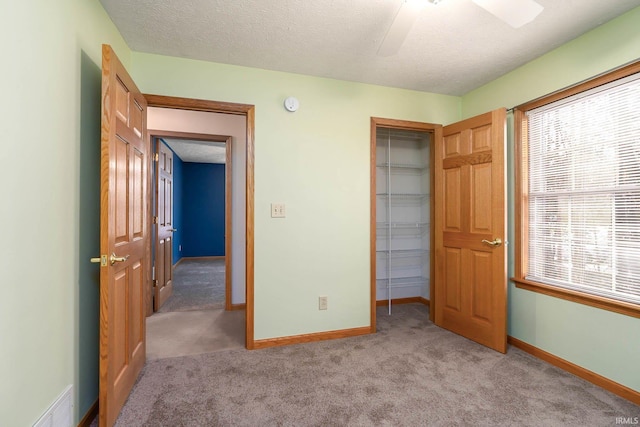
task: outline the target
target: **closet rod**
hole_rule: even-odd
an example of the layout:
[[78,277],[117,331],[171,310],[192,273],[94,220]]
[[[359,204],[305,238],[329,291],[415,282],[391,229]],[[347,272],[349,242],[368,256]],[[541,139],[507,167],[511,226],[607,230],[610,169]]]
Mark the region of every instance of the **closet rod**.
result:
[[[391,213],[391,196],[387,197],[387,211],[388,229],[387,252],[388,250],[387,259],[387,285],[388,307],[388,314],[390,317],[392,308],[391,287],[391,247],[392,241],[391,226],[392,222]],[[387,193],[391,195],[391,147],[390,149],[391,141],[391,131],[388,130],[387,164]]]

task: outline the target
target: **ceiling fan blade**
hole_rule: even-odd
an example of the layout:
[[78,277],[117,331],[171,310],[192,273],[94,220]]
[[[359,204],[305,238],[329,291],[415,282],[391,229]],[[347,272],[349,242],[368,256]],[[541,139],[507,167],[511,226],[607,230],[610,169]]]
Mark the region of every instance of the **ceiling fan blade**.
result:
[[533,0],[471,0],[476,4],[514,28],[519,28],[532,21],[541,13],[544,7]]
[[403,1],[390,27],[377,52],[379,56],[390,56],[396,54],[400,48],[418,17],[419,13],[424,7],[424,1],[416,0],[403,0]]

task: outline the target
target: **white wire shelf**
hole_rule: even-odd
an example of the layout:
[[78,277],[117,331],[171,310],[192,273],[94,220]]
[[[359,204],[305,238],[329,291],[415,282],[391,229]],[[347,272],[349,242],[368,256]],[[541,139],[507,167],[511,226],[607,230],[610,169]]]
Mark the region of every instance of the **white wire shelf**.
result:
[[408,249],[396,250],[393,249],[389,250],[377,250],[376,252],[381,255],[393,258],[416,258],[425,256],[429,254],[429,250],[415,249]]
[[422,171],[427,169],[427,166],[423,164],[423,165],[414,164],[394,163],[383,163],[375,165],[380,168],[400,169],[411,170]]
[[[424,277],[420,276],[412,276],[408,277],[391,278],[390,288],[398,288],[409,287],[422,286],[428,284],[428,279]],[[389,279],[387,278],[380,278],[375,281],[378,283],[386,286]]]
[[377,232],[377,238],[380,239],[387,240],[396,238],[403,239],[421,238],[430,232],[430,224],[426,222],[376,222]]
[[421,200],[429,196],[429,193],[377,193],[376,195],[381,198],[401,199],[410,200]]
[[376,224],[377,228],[381,228],[388,229],[386,228],[397,229],[421,229],[429,226],[430,222],[377,222]]

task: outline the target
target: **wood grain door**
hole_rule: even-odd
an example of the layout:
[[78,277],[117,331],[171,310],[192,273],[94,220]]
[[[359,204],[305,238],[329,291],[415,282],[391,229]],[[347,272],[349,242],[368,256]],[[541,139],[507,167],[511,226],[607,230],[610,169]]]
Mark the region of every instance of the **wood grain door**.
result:
[[145,361],[145,302],[144,289],[148,286],[150,250],[148,219],[148,192],[147,173],[149,165],[149,149],[146,139],[146,101],[109,45],[103,45],[102,72],[101,189],[101,251],[103,262],[100,271],[100,321],[99,420],[100,427],[113,425]]
[[173,234],[174,230],[173,215],[173,152],[158,138],[156,144],[157,159],[156,164],[156,212],[157,216],[156,233],[155,270],[156,276],[154,286],[154,311],[158,311],[172,292],[172,266]]
[[505,182],[505,144],[506,110],[500,109],[444,127],[442,142],[436,144],[435,153],[435,276],[435,321],[437,325],[501,352],[506,352],[506,299],[507,281],[505,239],[506,235]]

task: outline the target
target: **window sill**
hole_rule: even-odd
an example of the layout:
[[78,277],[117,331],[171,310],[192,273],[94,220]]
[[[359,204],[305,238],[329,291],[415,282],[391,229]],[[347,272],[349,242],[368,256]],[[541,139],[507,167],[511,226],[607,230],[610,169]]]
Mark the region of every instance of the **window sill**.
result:
[[579,292],[531,281],[519,278],[511,278],[517,288],[528,290],[578,303],[583,304],[629,316],[640,318],[640,305],[618,301],[602,297]]

